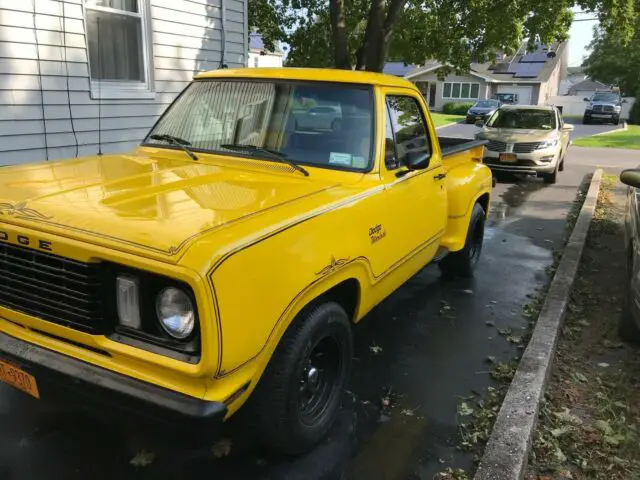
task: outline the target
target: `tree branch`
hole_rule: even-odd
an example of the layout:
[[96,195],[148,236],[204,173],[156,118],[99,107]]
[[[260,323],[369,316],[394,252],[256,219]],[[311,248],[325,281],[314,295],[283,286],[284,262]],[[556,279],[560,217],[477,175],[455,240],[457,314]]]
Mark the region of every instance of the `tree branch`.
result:
[[384,20],[385,8],[385,0],[372,0],[371,6],[368,17],[367,26],[362,44],[358,52],[357,69],[361,70],[368,69],[369,60],[375,53],[376,46],[378,45]]
[[334,50],[335,66],[340,69],[351,69],[350,55],[349,51],[347,30],[344,7],[344,0],[330,0],[330,12],[332,32],[332,38]]
[[366,70],[380,72],[383,70],[386,59],[393,34],[393,29],[399,14],[407,0],[391,0],[388,9],[386,17],[380,29],[381,31],[377,38],[377,42],[374,48],[371,49],[371,54],[367,59],[366,66]]

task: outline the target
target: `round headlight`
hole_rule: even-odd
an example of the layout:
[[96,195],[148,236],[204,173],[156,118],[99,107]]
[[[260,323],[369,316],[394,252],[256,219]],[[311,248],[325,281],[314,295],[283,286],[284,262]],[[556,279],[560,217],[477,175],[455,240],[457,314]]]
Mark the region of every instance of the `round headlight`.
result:
[[169,287],[162,290],[158,295],[156,302],[156,312],[161,326],[172,337],[179,340],[184,340],[192,334],[195,324],[195,313],[193,305],[188,295],[181,290],[173,287]]

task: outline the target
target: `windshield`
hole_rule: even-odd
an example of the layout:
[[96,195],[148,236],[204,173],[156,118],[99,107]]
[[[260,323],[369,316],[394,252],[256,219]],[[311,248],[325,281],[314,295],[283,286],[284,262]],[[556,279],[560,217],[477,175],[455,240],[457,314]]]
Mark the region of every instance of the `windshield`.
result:
[[487,100],[483,100],[485,101],[479,101],[473,106],[480,108],[488,108],[495,107],[499,106],[497,101]]
[[502,109],[496,112],[491,118],[487,124],[488,127],[497,128],[524,129],[529,129],[552,130],[556,128],[556,120],[555,113],[549,110],[538,110],[530,109],[526,110]]
[[619,97],[617,94],[613,93],[595,93],[590,101],[594,102],[596,101],[601,102],[610,102],[615,103],[619,102]]
[[274,161],[277,155],[294,163],[329,168],[364,171],[369,169],[372,157],[373,107],[373,93],[371,88],[366,86],[312,82],[298,83],[285,81],[223,80],[200,80],[192,83],[170,107],[157,123],[144,141],[145,145],[167,148],[176,148],[157,138],[161,135],[170,135],[188,143],[190,150],[217,153],[232,156],[252,157]]

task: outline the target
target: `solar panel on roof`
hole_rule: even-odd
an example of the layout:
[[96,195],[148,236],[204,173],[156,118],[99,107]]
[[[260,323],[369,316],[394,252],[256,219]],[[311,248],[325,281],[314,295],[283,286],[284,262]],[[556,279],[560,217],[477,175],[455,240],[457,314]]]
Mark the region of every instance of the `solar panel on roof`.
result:
[[529,53],[525,54],[520,60],[521,63],[540,62],[545,62],[548,60],[547,53],[545,52],[539,51],[541,52],[537,52]]
[[544,67],[544,64],[540,63],[518,63],[517,66],[517,70],[514,77],[523,78],[534,78],[538,76]]

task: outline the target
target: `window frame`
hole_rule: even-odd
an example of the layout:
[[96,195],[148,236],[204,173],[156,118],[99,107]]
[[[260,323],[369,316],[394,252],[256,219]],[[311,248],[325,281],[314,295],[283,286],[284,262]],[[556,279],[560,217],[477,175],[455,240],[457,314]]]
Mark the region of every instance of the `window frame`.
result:
[[[335,82],[327,81],[276,79],[262,78],[221,77],[217,78],[202,78],[191,81],[176,97],[157,119],[139,144],[140,147],[153,148],[160,148],[179,151],[184,150],[179,145],[148,143],[151,134],[173,107],[189,89],[193,85],[200,82],[213,82],[218,81],[239,82],[271,83],[276,81],[288,84],[308,84],[335,85]],[[371,100],[371,148],[369,161],[366,167],[361,169],[337,165],[327,165],[311,162],[296,161],[298,165],[335,171],[362,174],[370,173],[377,164],[378,147],[377,136],[378,132],[377,107],[377,96],[374,85],[362,83],[345,83],[349,88],[367,90]],[[263,156],[247,154],[240,152],[203,149],[189,146],[192,152],[225,157],[231,157],[276,163],[286,164],[278,161],[267,155]]]
[[[385,113],[391,129],[394,153],[394,158],[397,165],[393,168],[389,168],[386,161],[386,148],[382,155],[382,161],[384,164],[387,171],[392,172],[401,167],[406,167],[405,163],[398,157],[396,128],[391,112],[391,108],[388,102],[389,97],[401,97],[408,98],[416,102],[425,130],[426,142],[429,150],[427,158],[430,164],[433,157],[434,150],[429,124],[424,114],[424,110],[420,101],[416,96],[406,93],[402,93],[386,92],[384,98],[384,103]],[[386,128],[385,130],[385,140],[386,138]]]
[[[155,99],[155,93],[153,57],[153,47],[150,0],[137,0],[139,13],[125,11],[108,7],[104,7],[91,4],[91,0],[82,0],[85,44],[87,53],[87,66],[90,85],[90,95],[92,99]],[[143,71],[145,78],[143,82],[102,80],[92,78],[91,73],[89,45],[89,33],[87,27],[87,10],[121,15],[140,19],[141,25],[141,32]]]
[[[442,99],[461,100],[480,100],[480,92],[481,82],[443,82],[442,95]],[[462,85],[469,85],[469,97],[462,97]],[[460,85],[459,89],[460,93],[458,97],[453,96],[453,85]],[[474,85],[478,85],[478,92],[477,97],[473,98],[471,95],[471,92]],[[449,96],[445,96],[445,85],[450,84]]]

